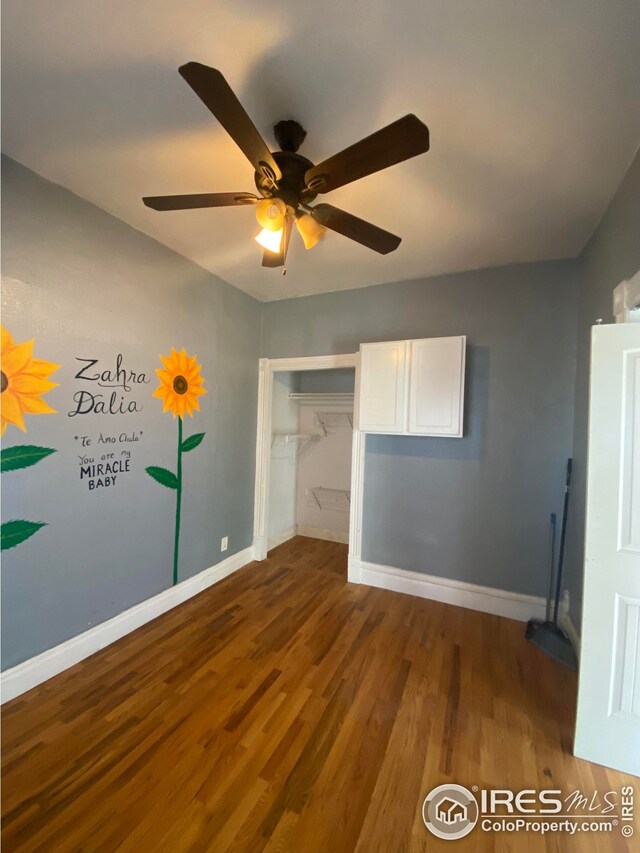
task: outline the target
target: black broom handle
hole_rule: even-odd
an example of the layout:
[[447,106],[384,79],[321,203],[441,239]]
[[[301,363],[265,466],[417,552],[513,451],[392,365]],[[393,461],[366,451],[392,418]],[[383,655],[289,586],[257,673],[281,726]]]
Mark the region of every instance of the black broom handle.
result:
[[556,514],[551,512],[550,521],[550,536],[549,559],[549,574],[547,588],[547,595],[545,613],[545,621],[551,621],[552,616],[555,574],[555,559],[556,537]]
[[553,616],[553,624],[557,627],[559,603],[561,592],[561,588],[565,542],[567,521],[572,467],[572,458],[567,459],[566,481],[562,522],[558,565]]

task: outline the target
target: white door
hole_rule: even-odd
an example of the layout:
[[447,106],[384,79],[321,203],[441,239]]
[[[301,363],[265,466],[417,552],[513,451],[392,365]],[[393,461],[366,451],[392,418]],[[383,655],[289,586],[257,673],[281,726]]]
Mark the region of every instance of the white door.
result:
[[359,427],[362,431],[388,433],[403,433],[406,428],[405,422],[406,408],[405,383],[407,341],[392,341],[365,344],[361,345],[360,400]]
[[462,336],[414,340],[410,341],[409,433],[424,435],[461,437],[463,433],[463,412],[465,349],[466,338]]
[[592,334],[585,554],[585,573],[578,705],[574,751],[577,756],[629,773],[640,775],[640,323],[594,326]]

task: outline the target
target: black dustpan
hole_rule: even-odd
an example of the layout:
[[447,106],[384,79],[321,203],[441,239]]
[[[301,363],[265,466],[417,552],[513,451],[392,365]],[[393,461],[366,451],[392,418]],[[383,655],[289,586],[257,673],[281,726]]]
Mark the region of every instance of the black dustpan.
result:
[[553,659],[575,671],[579,668],[576,654],[570,641],[553,621],[540,622],[539,620],[530,620],[527,625],[525,637]]

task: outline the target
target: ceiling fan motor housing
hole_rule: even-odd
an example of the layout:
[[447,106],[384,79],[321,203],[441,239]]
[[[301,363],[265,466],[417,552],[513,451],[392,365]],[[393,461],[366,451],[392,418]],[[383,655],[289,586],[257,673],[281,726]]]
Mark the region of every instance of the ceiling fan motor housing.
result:
[[307,204],[317,197],[317,193],[307,187],[304,174],[315,164],[296,152],[306,136],[306,132],[298,122],[291,120],[285,120],[277,123],[274,127],[274,134],[282,150],[271,153],[281,172],[282,176],[275,186],[273,181],[266,175],[260,172],[255,171],[255,183],[258,190],[263,197],[277,197],[282,198],[288,206],[293,207],[296,211],[301,203]]
[[281,151],[296,153],[299,149],[307,134],[303,127],[296,120],[282,120],[273,127],[274,134]]

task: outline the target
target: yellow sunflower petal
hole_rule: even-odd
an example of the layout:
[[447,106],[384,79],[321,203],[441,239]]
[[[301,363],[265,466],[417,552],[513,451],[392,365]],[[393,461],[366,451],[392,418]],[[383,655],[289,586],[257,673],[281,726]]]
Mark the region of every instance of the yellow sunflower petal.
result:
[[11,390],[7,389],[1,394],[2,412],[2,419],[26,432],[22,411],[17,397],[13,394]]
[[172,372],[176,369],[177,365],[177,354],[172,347],[171,353],[169,357],[163,356],[161,354],[160,358],[165,367],[168,371]]
[[164,399],[167,395],[169,389],[164,385],[160,385],[153,393],[153,397]]
[[167,386],[171,386],[174,378],[173,374],[166,370],[156,369],[156,373],[159,379],[163,384]]
[[33,358],[24,368],[24,372],[40,378],[48,378],[50,374],[57,370],[60,366],[59,364],[55,364],[41,359],[37,359]]
[[193,377],[199,376],[201,370],[201,366],[197,360],[197,356],[193,355],[188,361],[188,369]]
[[1,345],[3,353],[5,348],[9,348],[15,346],[13,338],[6,328],[4,326],[0,326],[1,334]]
[[2,369],[9,378],[16,373],[24,369],[31,358],[32,354],[34,341],[32,340],[5,349],[2,353]]
[[21,398],[21,403],[22,409],[25,414],[42,414],[57,413],[57,411],[48,405],[41,397],[35,396],[25,396]]
[[170,396],[168,394],[164,401],[163,406],[163,413],[164,413],[170,410],[172,411],[174,417],[176,416],[176,412],[174,404],[174,399]]
[[42,394],[58,386],[58,384],[49,380],[33,376],[27,373],[22,372],[12,376],[9,380],[9,386],[13,391],[19,395],[37,395]]
[[197,364],[193,367],[190,367],[188,373],[192,380],[195,381],[202,378],[199,364]]

